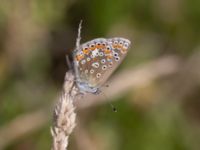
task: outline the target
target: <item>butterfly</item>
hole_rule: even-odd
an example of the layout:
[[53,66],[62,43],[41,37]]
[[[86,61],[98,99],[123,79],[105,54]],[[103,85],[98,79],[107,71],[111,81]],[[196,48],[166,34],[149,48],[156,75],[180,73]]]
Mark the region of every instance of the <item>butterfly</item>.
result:
[[94,39],[83,44],[82,44],[73,51],[73,66],[76,80],[76,84],[78,88],[81,93],[89,93],[96,94],[100,93],[100,89],[102,86],[108,79],[125,57],[127,53],[131,43],[129,40],[121,37],[116,37],[114,38],[110,38],[108,39],[104,38],[100,38]]

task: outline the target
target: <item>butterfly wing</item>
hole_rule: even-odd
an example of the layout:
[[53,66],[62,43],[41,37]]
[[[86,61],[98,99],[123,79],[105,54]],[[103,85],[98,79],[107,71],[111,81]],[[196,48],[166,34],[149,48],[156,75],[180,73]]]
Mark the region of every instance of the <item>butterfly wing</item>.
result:
[[74,65],[76,77],[77,78],[79,87],[81,87],[81,90],[88,92],[92,92],[93,93],[90,88],[94,88],[95,90],[104,84],[109,77],[122,61],[126,55],[127,52],[130,45],[130,41],[126,39],[122,38],[113,38],[109,39],[99,38],[100,39],[95,39],[86,43],[81,45],[79,49],[77,49],[74,53]]

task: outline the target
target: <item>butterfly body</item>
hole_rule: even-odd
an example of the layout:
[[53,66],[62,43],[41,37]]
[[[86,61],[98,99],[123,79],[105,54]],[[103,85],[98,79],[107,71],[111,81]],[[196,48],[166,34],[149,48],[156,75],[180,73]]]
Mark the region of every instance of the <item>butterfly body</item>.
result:
[[100,92],[99,88],[104,84],[109,77],[122,61],[126,55],[127,52],[130,45],[130,41],[124,38],[118,37],[114,38],[107,39],[103,38],[98,38],[85,43],[76,48],[73,53],[73,58],[74,70],[76,78],[76,83],[80,91],[80,92],[85,93],[85,92],[90,93],[97,94]]

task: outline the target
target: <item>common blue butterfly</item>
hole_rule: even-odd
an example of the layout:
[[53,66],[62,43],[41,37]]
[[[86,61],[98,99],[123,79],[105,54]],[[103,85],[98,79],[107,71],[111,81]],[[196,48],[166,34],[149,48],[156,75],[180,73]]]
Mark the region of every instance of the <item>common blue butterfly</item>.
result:
[[125,57],[130,46],[131,42],[127,39],[119,37],[114,37],[116,38],[110,38],[108,39],[104,38],[100,38],[94,39],[79,46],[73,51],[73,65],[76,79],[76,83],[78,88],[81,93],[86,93],[84,92],[96,94],[100,92],[100,88],[106,81],[113,72],[119,65]]

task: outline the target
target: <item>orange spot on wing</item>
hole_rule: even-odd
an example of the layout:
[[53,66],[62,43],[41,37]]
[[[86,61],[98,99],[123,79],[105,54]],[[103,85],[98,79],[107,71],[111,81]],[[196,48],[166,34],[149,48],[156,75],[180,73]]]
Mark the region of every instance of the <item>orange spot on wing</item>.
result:
[[94,46],[99,49],[101,49],[105,48],[105,45],[101,44]]
[[101,47],[102,49],[106,48],[105,44],[102,44]]
[[118,49],[122,49],[123,48],[122,45],[118,44],[117,47]]
[[122,47],[121,49],[121,53],[126,53],[127,52],[127,48]]
[[93,61],[97,61],[97,60],[96,56],[94,59],[93,57]]
[[111,55],[107,55],[107,57],[106,55],[107,59],[112,59],[114,57]]
[[83,49],[83,53],[88,55],[90,51],[87,49]]
[[117,48],[117,44],[114,44],[112,45],[115,50]]
[[96,48],[99,49],[101,48],[101,45],[96,45]]
[[79,61],[84,58],[84,55],[79,54],[77,55],[76,56],[76,61]]
[[94,46],[95,47],[90,47],[90,50],[93,50],[91,51],[95,50],[96,47]]
[[104,52],[106,54],[110,54],[111,52],[111,50],[107,49],[105,49]]

